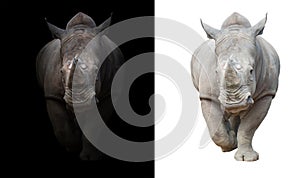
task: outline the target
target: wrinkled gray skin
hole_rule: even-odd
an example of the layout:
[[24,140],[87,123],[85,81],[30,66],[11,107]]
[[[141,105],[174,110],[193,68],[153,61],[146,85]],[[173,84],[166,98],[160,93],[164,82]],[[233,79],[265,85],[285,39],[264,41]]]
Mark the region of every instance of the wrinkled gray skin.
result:
[[123,56],[121,52],[118,48],[106,58],[103,63],[105,52],[115,48],[116,45],[105,35],[106,29],[110,24],[110,18],[100,25],[96,26],[94,21],[88,16],[82,13],[78,13],[69,21],[65,30],[59,28],[49,23],[48,26],[52,34],[55,39],[44,46],[40,51],[37,57],[36,64],[37,77],[39,84],[43,89],[46,101],[48,113],[53,126],[54,132],[59,142],[66,147],[68,151],[80,154],[81,159],[97,160],[101,158],[101,154],[85,137],[82,133],[77,123],[73,109],[75,104],[83,112],[89,109],[93,99],[96,99],[98,108],[102,108],[105,112],[103,118],[109,118],[113,111],[110,98],[110,86],[114,75],[123,62]]
[[254,161],[258,160],[259,156],[252,146],[252,139],[256,130],[265,117],[278,88],[278,80],[280,69],[279,57],[273,47],[266,41],[257,35],[262,35],[267,18],[266,17],[252,27],[248,20],[244,17],[237,13],[234,13],[224,21],[221,30],[219,30],[211,27],[201,21],[203,28],[210,39],[205,42],[194,52],[191,63],[192,78],[194,85],[199,92],[200,96],[202,111],[208,127],[210,135],[215,144],[221,147],[224,152],[238,148],[234,159],[241,161]]

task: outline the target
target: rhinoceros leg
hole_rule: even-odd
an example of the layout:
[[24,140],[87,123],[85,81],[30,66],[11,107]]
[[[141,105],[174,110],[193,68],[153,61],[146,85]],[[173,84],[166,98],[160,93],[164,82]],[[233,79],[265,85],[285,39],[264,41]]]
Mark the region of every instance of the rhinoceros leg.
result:
[[[80,154],[80,158],[83,160],[98,160],[106,157],[105,156],[105,155],[94,146],[93,145],[85,136],[83,133],[82,138],[82,150]],[[101,119],[103,119],[103,121],[108,121],[111,119],[113,111],[113,106],[110,99],[102,99],[100,103],[96,104],[98,105],[99,114],[101,115]],[[91,128],[87,130],[89,130],[91,134],[93,129],[93,128],[86,126],[86,128]],[[89,117],[89,115],[82,114],[83,117]],[[87,118],[86,118],[86,120],[90,120]],[[91,125],[92,127],[95,125]],[[100,142],[102,141],[100,140],[99,140]]]
[[220,109],[220,104],[213,101],[207,100],[201,100],[201,103],[202,111],[208,127],[210,135],[215,144],[221,147],[223,152],[234,150],[237,146],[236,136],[235,131],[231,129],[229,121],[224,117],[224,112]]
[[241,161],[254,161],[258,160],[259,156],[257,152],[253,150],[252,145],[252,139],[256,130],[259,126],[265,117],[271,104],[272,98],[271,96],[267,96],[257,101],[251,109],[246,115],[241,118],[241,122],[239,127],[237,136],[238,144],[238,149],[235,155],[235,159]]
[[80,158],[83,160],[97,160],[101,159],[104,155],[95,147],[92,145],[84,135],[82,135],[82,146],[83,146],[82,150],[80,154]]
[[65,148],[69,151],[74,153],[78,153],[80,152],[82,148],[81,143],[81,136],[82,134],[79,128],[74,121],[74,118],[71,118],[68,114],[64,104],[56,101],[54,100],[47,100],[47,106],[48,114],[52,124],[54,132],[57,138],[61,145],[65,146]]
[[238,131],[238,130],[240,123],[240,117],[238,116],[230,116],[229,118],[230,126],[235,133],[239,132]]

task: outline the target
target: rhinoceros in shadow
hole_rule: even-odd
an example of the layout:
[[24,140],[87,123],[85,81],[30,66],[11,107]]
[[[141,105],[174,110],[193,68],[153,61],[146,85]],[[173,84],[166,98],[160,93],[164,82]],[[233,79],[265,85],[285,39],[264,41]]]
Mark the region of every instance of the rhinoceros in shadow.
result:
[[[110,97],[112,80],[115,74],[124,61],[122,53],[110,39],[106,35],[107,28],[110,24],[111,18],[108,19],[100,25],[96,26],[92,18],[81,12],[73,17],[68,23],[65,30],[48,23],[48,26],[52,34],[55,39],[51,41],[42,48],[39,53],[36,60],[36,69],[38,82],[44,92],[48,114],[52,124],[54,132],[58,140],[68,151],[79,154],[81,159],[91,159],[93,160],[101,158],[101,152],[96,149],[86,138],[79,127],[74,114],[74,104],[83,111],[89,108],[92,102],[96,100],[98,108],[103,110],[104,118],[109,118],[113,112],[113,108]],[[114,51],[104,59],[102,59],[107,51]]]
[[279,58],[274,48],[265,40],[260,36],[263,32],[267,20],[267,16],[254,26],[244,17],[238,13],[234,13],[223,22],[221,30],[216,29],[206,24],[201,21],[202,26],[207,35],[210,40],[205,41],[194,53],[192,57],[191,66],[192,79],[195,87],[199,92],[201,102],[202,112],[207,124],[210,135],[215,144],[221,147],[224,152],[238,148],[235,157],[236,160],[245,161],[253,161],[258,160],[259,154],[252,148],[252,139],[256,130],[264,119],[267,113],[278,88],[278,81],[280,69],[280,65]]

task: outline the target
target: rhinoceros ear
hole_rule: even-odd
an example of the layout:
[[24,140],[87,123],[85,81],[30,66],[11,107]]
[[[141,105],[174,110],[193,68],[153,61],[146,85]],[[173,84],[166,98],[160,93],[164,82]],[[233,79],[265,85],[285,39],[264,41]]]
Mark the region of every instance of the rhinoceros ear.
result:
[[111,16],[100,25],[99,26],[94,28],[96,34],[97,34],[102,31],[106,29],[106,28],[110,26],[112,15],[111,13]]
[[63,35],[65,32],[65,30],[61,29],[50,23],[46,20],[48,27],[52,34],[53,38],[60,39],[62,39]]
[[255,25],[252,27],[251,26],[251,30],[254,35],[255,36],[263,34],[263,32],[267,19],[267,13],[264,19],[263,19]]
[[216,39],[218,36],[220,32],[220,30],[218,30],[202,22],[202,21],[200,18],[201,24],[202,26],[207,35],[208,38],[212,39]]

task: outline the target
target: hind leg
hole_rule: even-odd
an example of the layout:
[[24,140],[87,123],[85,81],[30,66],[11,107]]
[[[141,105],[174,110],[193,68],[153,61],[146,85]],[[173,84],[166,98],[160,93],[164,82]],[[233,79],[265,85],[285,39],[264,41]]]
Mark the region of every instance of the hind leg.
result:
[[258,100],[248,113],[245,116],[241,117],[241,122],[239,127],[237,136],[238,142],[238,149],[235,155],[235,159],[239,161],[254,161],[258,160],[259,156],[257,152],[253,150],[252,144],[252,140],[255,132],[265,117],[271,104],[272,98],[273,97],[269,96]]
[[229,122],[225,117],[224,112],[220,109],[220,104],[209,100],[201,100],[201,104],[202,112],[207,124],[209,131],[211,137],[215,144],[221,147],[224,152],[233,150],[237,147],[236,134],[230,127],[230,123]]

